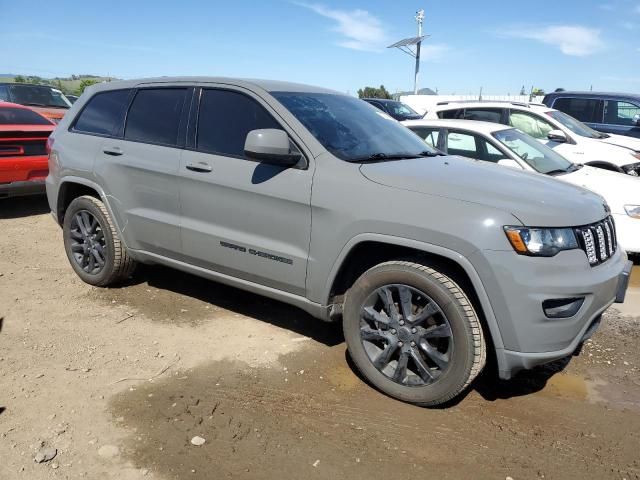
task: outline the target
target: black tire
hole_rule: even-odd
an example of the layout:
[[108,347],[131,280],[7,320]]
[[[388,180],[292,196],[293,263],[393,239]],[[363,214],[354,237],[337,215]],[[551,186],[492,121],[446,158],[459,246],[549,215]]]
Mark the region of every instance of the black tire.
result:
[[[432,268],[408,261],[391,261],[376,266],[362,274],[346,294],[343,318],[344,333],[350,355],[357,368],[370,383],[384,393],[399,400],[423,406],[436,406],[450,401],[462,393],[480,373],[486,362],[486,345],[480,321],[468,297],[452,279]],[[395,353],[389,355],[395,341]],[[391,301],[388,301],[387,292],[391,292]],[[414,312],[404,316],[405,311]],[[374,366],[374,361],[383,367]],[[391,308],[391,315],[385,314]]]
[[[101,200],[91,196],[81,196],[71,202],[65,213],[63,228],[63,235],[66,254],[73,269],[84,282],[96,286],[103,287],[115,284],[127,279],[135,269],[136,263],[127,252],[118,235],[107,209]],[[103,264],[99,263],[102,257]],[[91,225],[88,229],[86,224]]]

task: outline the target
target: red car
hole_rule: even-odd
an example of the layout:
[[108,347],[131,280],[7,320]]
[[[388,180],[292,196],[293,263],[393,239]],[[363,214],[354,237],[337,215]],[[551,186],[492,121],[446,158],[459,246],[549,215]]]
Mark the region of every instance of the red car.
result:
[[45,193],[45,180],[48,174],[48,155],[46,149],[46,143],[49,136],[55,127],[54,123],[38,113],[21,105],[5,102],[0,102],[0,199],[9,197]]

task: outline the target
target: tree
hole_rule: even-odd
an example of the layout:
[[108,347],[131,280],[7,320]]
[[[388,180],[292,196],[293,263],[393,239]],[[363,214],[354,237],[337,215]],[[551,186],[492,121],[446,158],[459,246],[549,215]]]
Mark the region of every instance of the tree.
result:
[[543,96],[545,95],[545,91],[542,89],[536,88],[532,88],[531,95],[534,96]]
[[368,87],[368,86],[363,89],[359,89],[357,93],[359,98],[374,98],[389,99],[393,98],[383,85],[378,88],[372,87]]
[[88,87],[97,83],[99,83],[99,81],[95,79],[83,79],[80,84],[76,92],[78,94],[76,95],[81,95],[87,87]]
[[17,83],[25,83],[26,81],[25,77],[22,76],[22,75],[18,75],[14,77],[14,81]]

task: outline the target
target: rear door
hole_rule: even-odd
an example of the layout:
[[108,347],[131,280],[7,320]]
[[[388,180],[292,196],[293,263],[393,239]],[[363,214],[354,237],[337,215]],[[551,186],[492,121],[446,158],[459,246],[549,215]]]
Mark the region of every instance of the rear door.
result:
[[183,156],[180,168],[180,194],[182,210],[182,243],[186,261],[205,268],[300,295],[304,295],[311,226],[311,209],[310,205],[313,165],[306,162],[298,168],[286,168],[248,160],[244,154],[244,145],[247,133],[253,129],[273,128],[286,130],[295,143],[294,134],[265,100],[246,89],[223,86],[219,88],[202,88],[194,102],[198,113],[189,134],[189,145]]
[[175,258],[181,253],[179,191],[177,178],[179,171],[181,150],[185,142],[187,114],[193,89],[185,87],[162,87],[142,87],[135,91],[127,112],[125,124],[122,130],[112,137],[105,139],[96,159],[95,172],[100,184],[104,186],[110,202],[120,215],[119,222],[128,247]]

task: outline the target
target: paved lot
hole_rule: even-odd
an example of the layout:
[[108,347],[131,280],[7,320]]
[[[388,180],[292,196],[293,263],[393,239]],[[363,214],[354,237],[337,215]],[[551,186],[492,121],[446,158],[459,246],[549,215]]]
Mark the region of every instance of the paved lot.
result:
[[[640,272],[634,272],[632,303],[607,313],[603,327],[568,366],[560,363],[502,384],[484,376],[458,404],[439,410],[420,409],[388,399],[367,386],[350,368],[339,328],[319,323],[295,308],[163,268],[144,268],[123,288],[97,290],[80,282],[67,264],[60,233],[41,199],[0,202],[0,317],[5,317],[0,337],[0,479],[87,478],[91,479],[350,478],[443,478],[531,479],[640,478],[640,327]],[[57,456],[46,464],[32,460],[42,445],[57,449]],[[201,447],[189,443],[195,435],[207,440]]]

